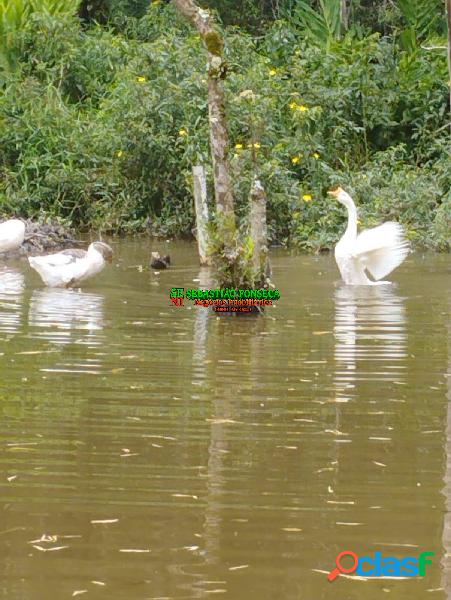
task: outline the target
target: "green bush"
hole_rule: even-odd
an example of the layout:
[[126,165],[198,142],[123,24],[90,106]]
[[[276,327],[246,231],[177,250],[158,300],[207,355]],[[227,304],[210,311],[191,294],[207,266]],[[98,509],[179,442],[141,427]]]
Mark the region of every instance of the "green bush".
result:
[[[230,161],[239,216],[246,216],[251,182],[256,173],[264,182],[269,200],[268,210],[270,239],[315,252],[333,246],[343,229],[345,214],[325,193],[338,182],[355,194],[364,226],[395,218],[405,224],[413,242],[438,249],[449,248],[450,152],[447,105],[448,98],[446,53],[422,48],[407,51],[380,33],[368,35],[354,31],[327,46],[307,43],[298,28],[279,20],[257,39],[235,28],[226,30],[228,69],[227,87],[231,149]],[[114,231],[137,231],[152,225],[153,232],[165,235],[189,235],[193,226],[191,167],[196,163],[210,164],[205,53],[199,38],[169,4],[153,2],[144,16],[122,14],[121,26],[82,25],[74,16],[33,13],[21,33],[16,68],[6,74],[0,105],[0,212],[35,216],[44,211],[79,226]]]

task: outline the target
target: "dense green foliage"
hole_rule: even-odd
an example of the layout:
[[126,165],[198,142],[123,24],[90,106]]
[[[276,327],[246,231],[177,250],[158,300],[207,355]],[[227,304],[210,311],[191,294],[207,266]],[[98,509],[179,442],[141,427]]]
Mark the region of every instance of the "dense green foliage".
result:
[[[408,20],[401,7],[373,32],[364,15],[370,3],[362,0],[353,4],[353,23],[348,33],[333,30],[330,36],[317,35],[300,14],[300,4],[276,2],[280,16],[285,9],[287,17],[271,23],[257,36],[235,28],[226,29],[229,70],[227,84],[232,166],[240,215],[244,215],[253,174],[260,174],[269,196],[269,226],[272,240],[315,251],[332,246],[343,226],[344,212],[325,195],[328,188],[339,183],[351,191],[359,205],[362,226],[393,218],[406,224],[411,239],[424,246],[449,249],[451,225],[451,171],[446,53],[444,49],[442,14],[425,24]],[[171,4],[156,0],[149,6],[129,0],[104,0],[102,11],[93,16],[81,3],[78,16],[58,10],[32,11],[19,25],[11,25],[7,44],[2,46],[0,114],[0,213],[35,216],[43,212],[79,225],[112,231],[138,231],[150,225],[153,231],[166,235],[190,234],[193,224],[191,166],[199,162],[209,163],[205,56],[199,36],[178,16]],[[249,28],[271,19],[273,2],[249,0],[256,12],[255,22],[249,11]],[[208,3],[221,11],[231,2],[226,0]]]

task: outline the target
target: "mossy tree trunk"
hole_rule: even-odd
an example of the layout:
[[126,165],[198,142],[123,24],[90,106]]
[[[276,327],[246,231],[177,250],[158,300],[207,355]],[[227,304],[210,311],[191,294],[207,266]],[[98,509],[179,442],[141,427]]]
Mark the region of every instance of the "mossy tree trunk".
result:
[[260,183],[253,191],[252,198],[254,199],[251,220],[251,234],[254,250],[252,257],[248,251],[251,246],[250,241],[239,234],[235,212],[233,189],[228,160],[229,142],[225,106],[224,82],[227,70],[227,64],[224,58],[224,41],[208,11],[201,9],[194,0],[173,0],[174,4],[185,17],[199,32],[208,53],[208,93],[210,144],[213,168],[216,209],[214,231],[211,235],[209,241],[212,263],[216,268],[216,276],[220,285],[224,287],[234,287],[251,286],[266,281],[264,275],[267,262],[266,218],[266,198],[263,187]]
[[341,4],[340,5],[342,32],[342,33],[347,31],[349,24],[349,11],[347,3],[347,0],[340,0]]
[[202,9],[192,0],[174,0],[175,4],[180,11],[199,32],[208,52],[208,98],[211,152],[214,172],[214,183],[216,206],[218,217],[224,217],[232,234],[235,228],[234,200],[228,162],[228,148],[229,142],[225,112],[225,104],[224,81],[226,74],[227,66],[223,56],[224,42],[220,34],[215,27],[214,21],[208,12]]
[[[447,52],[448,58],[449,88],[449,93],[450,111],[449,113],[451,118],[451,0],[446,0],[447,17],[448,29],[448,41]],[[451,129],[451,124],[450,127]]]

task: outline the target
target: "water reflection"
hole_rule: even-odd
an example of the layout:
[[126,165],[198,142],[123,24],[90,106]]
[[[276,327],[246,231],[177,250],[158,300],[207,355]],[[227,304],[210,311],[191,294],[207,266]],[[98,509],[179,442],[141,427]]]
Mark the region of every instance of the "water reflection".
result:
[[[261,317],[216,317],[211,311],[190,306],[165,310],[168,289],[181,284],[203,287],[195,254],[184,244],[174,258],[174,269],[160,274],[160,289],[131,266],[148,260],[148,251],[141,239],[122,246],[123,264],[105,273],[110,285],[85,294],[70,290],[24,290],[22,325],[0,360],[1,429],[0,503],[1,589],[8,600],[49,597],[48,589],[58,589],[60,597],[109,595],[109,599],[222,597],[245,600],[251,590],[256,598],[296,598],[332,600],[340,586],[342,598],[374,600],[384,596],[424,600],[440,583],[438,567],[445,507],[439,491],[443,486],[445,393],[442,376],[446,368],[450,282],[432,270],[440,258],[418,259],[398,287],[379,289],[335,288],[330,280],[336,272],[332,257],[298,258],[281,255],[275,277],[279,288],[288,292],[277,308]],[[367,582],[342,578],[330,586],[325,574],[342,548],[406,556],[425,550],[437,552],[429,574],[411,581]]]
[[21,321],[21,316],[24,286],[24,276],[20,271],[6,266],[0,266],[0,332],[4,332],[9,334],[16,333],[19,329]]
[[335,344],[335,384],[337,389],[347,393],[354,387],[357,380],[398,381],[403,378],[403,374],[407,337],[405,328],[406,314],[403,300],[391,286],[348,286],[340,285],[335,292],[335,324],[334,328]]
[[[211,310],[202,306],[197,306],[193,305],[196,315],[194,322],[194,341],[193,360],[198,363],[203,361],[206,357],[206,350],[208,331],[208,324],[211,314]],[[212,286],[212,279],[210,269],[204,267],[200,269],[198,279],[196,286],[200,289],[210,289]]]
[[36,328],[33,332],[33,337],[37,337],[61,344],[77,343],[92,346],[96,346],[102,343],[102,330],[104,326],[104,297],[97,294],[83,292],[79,290],[65,289],[52,289],[48,288],[34,291],[31,297],[29,312],[29,326]]
[[444,551],[444,555],[442,559],[442,583],[447,599],[451,599],[451,321],[448,326],[448,371],[446,375],[447,383],[447,394],[448,400],[446,414],[446,438],[444,444],[445,458],[446,462],[445,466],[444,481],[445,485],[442,491],[445,497],[445,507],[442,539]]

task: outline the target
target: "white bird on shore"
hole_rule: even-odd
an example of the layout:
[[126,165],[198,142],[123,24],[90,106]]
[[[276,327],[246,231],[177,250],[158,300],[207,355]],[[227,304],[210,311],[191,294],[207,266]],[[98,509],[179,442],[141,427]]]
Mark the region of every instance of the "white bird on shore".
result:
[[111,262],[113,255],[112,248],[103,242],[98,241],[90,244],[87,251],[79,249],[68,249],[51,255],[32,257],[28,258],[30,266],[37,271],[46,285],[50,287],[73,287],[77,285],[82,281],[99,273],[105,267],[105,261]]
[[11,219],[0,224],[0,253],[18,249],[23,243],[25,235],[25,225],[21,220],[15,219]]
[[[347,285],[373,285],[388,284],[392,282],[378,281],[390,273],[404,261],[410,251],[409,242],[405,239],[403,227],[395,222],[387,222],[377,227],[369,229],[357,234],[357,209],[351,197],[341,187],[337,188],[328,192],[347,208],[348,216],[348,223],[346,232],[335,247],[335,258],[343,280]],[[369,280],[367,272],[373,277],[375,281]]]

